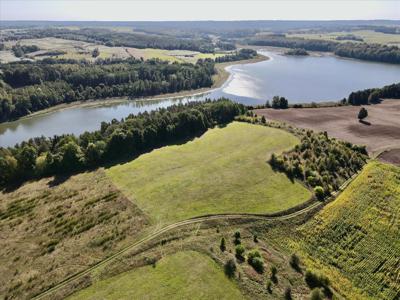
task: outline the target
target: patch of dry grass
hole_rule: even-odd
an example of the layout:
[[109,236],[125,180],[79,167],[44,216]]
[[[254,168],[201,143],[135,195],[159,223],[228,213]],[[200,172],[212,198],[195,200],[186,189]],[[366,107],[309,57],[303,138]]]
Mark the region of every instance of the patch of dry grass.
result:
[[85,269],[131,242],[148,223],[146,216],[117,190],[113,186],[104,175],[103,171],[99,170],[73,176],[67,180],[58,182],[55,178],[50,178],[25,184],[13,192],[0,192],[0,275],[0,295],[15,298],[29,298],[40,291],[48,288],[71,275]]

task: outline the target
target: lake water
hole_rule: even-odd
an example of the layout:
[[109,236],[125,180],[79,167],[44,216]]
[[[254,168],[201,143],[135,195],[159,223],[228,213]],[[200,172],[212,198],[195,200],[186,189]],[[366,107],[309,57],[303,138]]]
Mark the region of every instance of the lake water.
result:
[[232,66],[228,68],[231,75],[228,80],[222,87],[205,94],[177,99],[166,99],[162,101],[129,101],[92,107],[80,107],[70,108],[12,122],[0,124],[0,147],[12,146],[24,140],[41,135],[50,136],[66,133],[78,134],[99,129],[101,121],[109,121],[114,118],[120,119],[129,115],[162,107],[166,107],[175,103],[212,98],[227,97],[238,102],[251,105],[262,104],[275,95],[284,96],[289,99],[289,103],[336,101],[348,96],[350,92],[362,89],[382,86],[400,81],[400,66],[395,65],[367,62],[350,59],[344,59],[333,56],[316,57],[312,56],[304,57],[286,56],[273,52],[260,52],[272,58],[270,60],[249,64]]

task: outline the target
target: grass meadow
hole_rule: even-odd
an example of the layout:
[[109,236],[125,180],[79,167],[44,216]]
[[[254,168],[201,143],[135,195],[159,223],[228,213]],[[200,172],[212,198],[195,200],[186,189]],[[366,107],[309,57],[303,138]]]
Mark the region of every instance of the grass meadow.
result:
[[106,170],[107,174],[121,191],[156,223],[164,224],[206,214],[227,213],[271,213],[287,209],[306,201],[310,198],[311,192],[299,183],[290,181],[284,174],[273,171],[267,162],[271,154],[290,149],[298,143],[298,139],[289,133],[282,130],[244,123],[234,122],[223,128],[215,128],[208,131],[201,137],[182,145],[177,145],[160,148],[142,156],[126,164],[118,165]]
[[234,281],[228,279],[221,268],[209,256],[192,251],[182,251],[165,257],[158,261],[155,266],[146,266],[120,274],[116,276],[96,283],[90,287],[72,295],[69,299],[73,300],[86,299],[222,299],[231,300],[244,298]]

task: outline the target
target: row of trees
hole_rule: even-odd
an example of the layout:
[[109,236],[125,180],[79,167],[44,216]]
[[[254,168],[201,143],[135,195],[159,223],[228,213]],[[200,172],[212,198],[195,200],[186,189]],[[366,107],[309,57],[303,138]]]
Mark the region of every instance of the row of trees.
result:
[[378,44],[356,43],[349,42],[347,43],[342,43],[331,41],[313,39],[291,38],[280,36],[274,36],[268,35],[266,36],[258,36],[255,38],[248,40],[248,44],[262,46],[271,46],[291,48],[293,49],[298,48],[313,51],[334,52],[337,56],[353,58],[370,61],[386,62],[389,63],[400,64],[400,48],[396,46],[390,46]]
[[274,96],[272,100],[272,105],[271,103],[268,99],[266,102],[265,108],[283,109],[287,109],[288,107],[288,101],[285,97],[275,96]]
[[85,132],[79,136],[71,135],[54,136],[53,138],[34,138],[10,148],[0,148],[0,184],[3,185],[30,178],[78,171],[98,166],[104,163],[109,163],[119,159],[128,158],[151,150],[158,147],[184,139],[191,138],[206,131],[207,129],[216,125],[230,122],[238,115],[243,113],[246,107],[223,98],[216,101],[192,102],[184,105],[180,104],[150,112],[137,115],[132,115],[120,121],[114,120],[108,123],[102,121],[100,130],[93,132]]
[[395,83],[397,84],[388,85],[381,88],[368,89],[352,92],[347,99],[346,103],[353,105],[365,105],[379,103],[380,99],[385,98],[393,98],[400,99],[400,83]]
[[155,59],[144,61],[131,58],[127,60],[100,60],[95,62],[51,59],[35,62],[21,62],[2,65],[3,71],[0,76],[0,121],[7,121],[62,103],[92,99],[127,96],[133,98],[194,89],[212,86],[212,76],[215,72],[214,63],[211,59],[200,60],[195,64],[189,64],[169,63]]

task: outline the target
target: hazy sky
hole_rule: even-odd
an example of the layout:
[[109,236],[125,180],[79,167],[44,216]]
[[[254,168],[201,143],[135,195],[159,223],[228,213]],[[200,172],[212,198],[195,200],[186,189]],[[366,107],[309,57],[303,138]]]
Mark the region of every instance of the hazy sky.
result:
[[270,20],[274,19],[295,20],[369,19],[400,19],[400,1],[375,0],[248,0],[150,0],[45,0],[0,0],[0,20],[119,20],[124,21],[147,20],[244,20],[259,19]]

